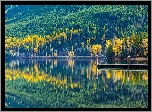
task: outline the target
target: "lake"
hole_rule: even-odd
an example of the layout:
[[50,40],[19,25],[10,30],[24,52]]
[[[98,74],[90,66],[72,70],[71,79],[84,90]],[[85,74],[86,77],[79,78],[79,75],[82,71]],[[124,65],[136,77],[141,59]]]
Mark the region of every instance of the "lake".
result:
[[[8,108],[148,108],[148,70],[133,70],[109,69],[98,69],[97,71],[96,65],[96,61],[92,59],[85,60],[81,59],[77,60],[69,59],[70,60],[63,59],[65,60],[42,60],[44,59],[38,60],[10,60],[6,59],[5,62],[5,107]],[[125,61],[111,61],[99,60],[100,63],[110,63],[108,64],[116,63],[114,64],[121,63],[128,63]],[[142,63],[147,64],[149,61],[131,61],[131,63]]]

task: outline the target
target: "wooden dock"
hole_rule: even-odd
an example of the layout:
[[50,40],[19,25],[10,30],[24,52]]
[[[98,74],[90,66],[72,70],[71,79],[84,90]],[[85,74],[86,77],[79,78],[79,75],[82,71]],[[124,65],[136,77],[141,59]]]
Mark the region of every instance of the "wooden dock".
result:
[[107,68],[115,68],[128,69],[134,69],[132,70],[141,69],[148,69],[148,64],[98,64],[97,67],[98,69]]

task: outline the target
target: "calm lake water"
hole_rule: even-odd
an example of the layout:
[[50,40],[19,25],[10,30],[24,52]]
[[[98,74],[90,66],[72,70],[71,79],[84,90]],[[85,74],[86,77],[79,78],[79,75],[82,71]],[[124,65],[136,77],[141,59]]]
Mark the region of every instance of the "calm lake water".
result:
[[[148,108],[148,70],[134,70],[134,71],[110,69],[97,69],[95,60],[74,60],[69,60],[5,60],[5,107],[8,108],[98,108]],[[99,63],[128,63],[125,61],[119,61],[115,62],[113,61],[109,61],[105,62],[100,60]],[[135,61],[131,61],[131,63],[148,63],[147,61],[139,62]]]

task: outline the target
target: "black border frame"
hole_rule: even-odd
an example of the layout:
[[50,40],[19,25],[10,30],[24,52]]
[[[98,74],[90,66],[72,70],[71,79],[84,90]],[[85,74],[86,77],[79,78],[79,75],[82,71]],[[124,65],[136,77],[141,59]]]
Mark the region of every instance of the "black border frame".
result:
[[135,108],[130,109],[130,108],[125,109],[119,108],[120,109],[114,108],[116,109],[110,108],[82,108],[84,109],[78,108],[72,108],[68,109],[64,108],[5,108],[5,80],[4,82],[5,78],[4,72],[5,74],[5,67],[2,65],[5,64],[5,38],[4,40],[5,34],[5,5],[148,5],[148,47],[149,53],[148,62],[150,62],[150,63],[148,63],[149,68],[148,69],[148,97],[151,98],[151,45],[150,41],[151,43],[151,1],[1,1],[1,18],[2,16],[1,23],[2,28],[1,33],[1,37],[2,41],[1,45],[2,51],[1,50],[2,56],[2,62],[1,83],[2,92],[1,97],[2,98],[1,105],[2,106],[1,110],[10,111],[30,111],[28,110],[37,111],[51,111],[53,110],[58,111],[62,110],[61,111],[98,111],[121,111],[151,111],[151,102],[152,101],[148,100],[148,107],[147,109],[143,108],[139,109]]

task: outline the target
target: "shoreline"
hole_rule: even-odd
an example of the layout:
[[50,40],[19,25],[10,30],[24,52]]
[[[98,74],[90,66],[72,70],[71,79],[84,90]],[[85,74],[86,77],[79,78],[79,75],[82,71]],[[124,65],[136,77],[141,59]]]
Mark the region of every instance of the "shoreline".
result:
[[[89,56],[75,56],[71,57],[67,56],[35,56],[33,57],[10,57],[12,58],[5,57],[5,59],[95,59],[95,57]],[[99,57],[100,59],[100,56]]]
[[[5,59],[96,59],[96,57],[94,56],[75,56],[71,57],[67,56],[35,56],[33,57],[5,57]],[[102,56],[98,56],[99,59],[108,60],[113,60],[118,61],[123,60],[127,60],[127,58],[113,58],[115,59],[111,58],[106,58]],[[148,58],[140,57],[136,58],[130,58],[130,60],[134,60],[139,61],[148,60]]]

